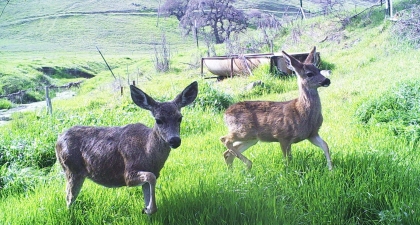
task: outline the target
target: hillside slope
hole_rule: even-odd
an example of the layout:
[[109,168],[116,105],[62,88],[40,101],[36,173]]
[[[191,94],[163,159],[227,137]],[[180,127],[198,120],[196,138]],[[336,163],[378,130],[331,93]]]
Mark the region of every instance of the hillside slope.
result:
[[[19,0],[10,2],[5,8],[0,20],[0,54],[12,53],[17,54],[23,52],[38,55],[44,51],[46,56],[52,52],[77,53],[95,52],[95,46],[106,48],[113,53],[130,53],[137,54],[150,52],[151,46],[157,43],[157,38],[163,32],[172,33],[177,35],[169,35],[169,41],[174,46],[183,45],[186,41],[190,41],[190,45],[195,43],[189,38],[184,39],[177,28],[177,21],[172,19],[158,18],[156,12],[159,5],[158,1],[136,2],[130,0],[116,1],[101,1],[97,0],[91,1],[73,1],[69,0],[59,1],[48,0],[44,1],[29,1]],[[246,10],[253,8],[281,15],[283,10],[294,11],[300,5],[300,1],[250,1],[237,1],[238,7]],[[304,1],[304,9],[318,11],[322,10],[323,4],[316,1]],[[372,5],[368,1],[347,1],[348,7]]]
[[[95,76],[83,83],[76,96],[65,100],[53,101],[52,116],[44,110],[16,114],[10,123],[0,128],[0,224],[233,224],[420,224],[420,158],[418,154],[420,142],[419,71],[420,51],[403,39],[396,39],[392,21],[385,19],[383,8],[376,7],[345,22],[336,17],[322,17],[296,22],[287,26],[281,36],[275,40],[276,49],[283,49],[288,52],[307,51],[316,45],[321,55],[321,67],[332,71],[330,87],[319,87],[324,122],[319,132],[330,148],[334,169],[329,171],[322,151],[306,141],[292,145],[293,160],[285,162],[278,143],[259,143],[243,153],[254,163],[252,170],[246,170],[242,162],[236,159],[232,169],[228,170],[223,157],[225,148],[219,139],[228,132],[223,120],[223,110],[235,101],[253,100],[285,101],[298,97],[298,88],[295,76],[281,77],[271,74],[267,66],[256,69],[251,76],[237,77],[219,82],[201,77],[199,68],[186,65],[192,54],[197,59],[206,48],[184,47],[173,54],[173,68],[167,73],[153,73],[153,61],[148,53],[119,51],[126,42],[122,41],[120,47],[107,48],[100,46],[116,74],[121,77],[137,75],[137,86],[159,101],[170,100],[192,81],[199,81],[199,93],[194,105],[184,108],[181,127],[182,145],[171,152],[156,186],[157,213],[150,217],[140,214],[144,204],[141,188],[105,188],[87,180],[73,208],[67,209],[65,201],[65,178],[61,167],[57,164],[54,148],[58,134],[75,125],[102,126],[120,126],[139,122],[151,127],[155,122],[149,111],[138,108],[132,101],[129,92],[120,93],[119,85],[128,86],[127,80],[114,80],[97,53],[61,52],[29,52],[1,55],[0,68],[8,73],[31,74],[39,67],[44,66],[90,68]],[[248,91],[243,88],[256,80],[264,84]],[[123,20],[120,15],[109,14],[100,18]],[[395,7],[397,11],[412,4],[411,0]],[[152,15],[148,28],[152,29],[156,21]],[[225,45],[218,45],[218,49],[224,50]],[[81,15],[73,18],[92,18]]]

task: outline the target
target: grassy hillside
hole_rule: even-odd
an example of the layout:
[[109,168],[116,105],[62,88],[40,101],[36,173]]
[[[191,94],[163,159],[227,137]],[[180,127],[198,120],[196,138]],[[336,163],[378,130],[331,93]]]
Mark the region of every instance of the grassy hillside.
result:
[[[407,42],[393,36],[393,22],[384,19],[383,8],[374,8],[346,23],[334,17],[320,17],[286,26],[283,36],[275,40],[276,49],[290,51],[309,51],[315,44],[322,55],[322,68],[332,69],[331,86],[319,89],[323,108],[324,122],[320,133],[331,149],[334,171],[328,171],[322,151],[306,141],[293,145],[293,160],[286,166],[278,143],[259,143],[243,153],[254,163],[252,170],[247,171],[244,164],[236,159],[232,170],[227,170],[222,155],[225,150],[219,139],[227,130],[223,122],[223,109],[234,102],[253,99],[272,100],[288,100],[296,97],[298,93],[295,77],[277,77],[270,74],[267,66],[255,70],[253,76],[230,79],[219,82],[201,78],[199,68],[191,68],[187,63],[193,62],[206,51],[203,44],[198,51],[188,38],[183,44],[173,19],[160,19],[160,26],[167,26],[168,37],[173,41],[173,68],[167,73],[154,73],[150,47],[141,47],[134,39],[156,41],[160,31],[155,27],[155,15],[125,15],[106,13],[59,17],[53,30],[54,38],[43,43],[42,32],[33,35],[31,30],[45,22],[51,28],[54,20],[50,18],[22,24],[22,29],[2,22],[0,46],[9,50],[0,49],[0,73],[11,76],[17,73],[43,78],[44,74],[36,69],[45,66],[65,68],[79,68],[96,76],[85,81],[72,99],[53,101],[53,115],[48,115],[45,110],[16,114],[10,124],[0,127],[0,224],[300,224],[420,224],[420,185],[420,161],[418,155],[420,135],[418,102],[420,82],[418,77],[420,52]],[[126,91],[121,97],[117,83],[107,70],[96,50],[96,44],[100,47],[116,74],[123,78],[138,79],[137,86],[160,101],[171,99],[195,79],[199,82],[199,95],[194,106],[183,109],[182,146],[172,151],[158,181],[156,197],[159,210],[152,218],[140,214],[144,206],[141,188],[127,188],[107,189],[87,180],[73,208],[68,210],[65,205],[65,187],[64,176],[55,158],[54,147],[58,134],[74,125],[115,126],[138,122],[153,126],[154,121],[150,113],[135,106]],[[3,28],[10,32],[15,31],[27,38],[28,50],[11,51]],[[260,79],[265,85],[245,92],[245,85]],[[413,1],[400,1],[396,6],[397,12],[410,5]],[[53,77],[50,82],[65,82],[81,78]],[[47,10],[69,8],[72,4],[64,2],[61,6],[52,6]],[[135,27],[127,24],[127,17],[140,19]],[[79,12],[90,4],[73,4]],[[52,43],[56,38],[67,45],[57,47]],[[146,35],[128,32],[143,28]],[[91,4],[102,11],[99,1]],[[124,9],[131,10],[129,1]],[[216,50],[223,50],[225,46],[219,45]],[[110,22],[120,21],[116,27]],[[6,17],[8,24],[14,20]],[[84,29],[81,34],[75,28]],[[34,46],[29,45],[33,38]]]
[[[134,75],[155,72],[148,66],[154,55],[155,47],[160,45],[161,37],[165,34],[172,55],[183,55],[182,59],[174,59],[173,70],[182,70],[188,65],[198,65],[200,56],[205,55],[205,43],[200,43],[201,50],[189,52],[184,50],[194,50],[195,42],[191,36],[182,36],[178,26],[178,21],[173,18],[160,18],[156,13],[159,6],[159,1],[144,2],[120,1],[91,1],[87,2],[63,1],[17,1],[3,2],[0,6],[4,10],[0,19],[0,95],[15,93],[20,90],[29,90],[28,101],[41,100],[43,93],[38,90],[49,84],[60,85],[82,79],[78,77],[63,77],[59,75],[42,73],[42,67],[48,67],[60,71],[72,69],[93,74],[97,74],[107,70],[96,48],[101,49],[112,67],[124,67],[125,71],[118,75],[126,77],[128,73]],[[279,1],[275,2],[259,1],[237,1],[237,6],[245,10],[255,8],[278,14],[287,9],[299,6],[300,1]],[[305,1],[304,9],[315,11],[320,11],[320,4],[316,1]],[[351,1],[350,5],[365,6],[371,4],[363,1]],[[225,48],[218,48],[217,54],[225,54]],[[135,61],[140,59],[145,61],[139,65]],[[134,59],[128,62],[120,58]],[[137,64],[131,68],[126,69],[131,64]],[[255,39],[262,39],[256,35]]]

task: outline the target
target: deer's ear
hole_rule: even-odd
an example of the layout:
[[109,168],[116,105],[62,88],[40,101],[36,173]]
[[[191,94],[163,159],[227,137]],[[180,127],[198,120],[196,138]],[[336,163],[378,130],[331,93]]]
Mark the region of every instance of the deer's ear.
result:
[[181,108],[190,104],[194,101],[197,96],[198,92],[198,83],[195,81],[192,83],[183,90],[173,101],[178,107],[179,108]]
[[303,68],[303,64],[298,60],[292,56],[288,55],[286,52],[282,51],[285,62],[288,68],[296,72],[296,70],[299,70]]
[[152,110],[155,105],[156,105],[156,101],[145,93],[140,89],[132,85],[130,85],[131,95],[133,102],[140,107],[147,110]]
[[313,64],[314,62],[316,51],[316,47],[314,46],[310,53],[308,55],[305,61],[305,63],[309,64]]

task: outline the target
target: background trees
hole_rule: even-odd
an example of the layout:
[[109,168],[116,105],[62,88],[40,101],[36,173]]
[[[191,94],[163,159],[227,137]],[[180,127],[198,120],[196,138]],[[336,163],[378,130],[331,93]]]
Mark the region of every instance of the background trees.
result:
[[238,33],[247,29],[247,18],[244,12],[234,7],[233,4],[236,0],[174,0],[176,1],[167,0],[162,7],[162,11],[167,15],[175,15],[180,22],[180,26],[188,35],[191,31],[196,32],[200,30],[211,34],[216,44],[223,43],[233,33]]
[[176,18],[180,21],[185,14],[189,0],[167,0],[162,6],[159,10],[160,13],[166,16],[176,16]]

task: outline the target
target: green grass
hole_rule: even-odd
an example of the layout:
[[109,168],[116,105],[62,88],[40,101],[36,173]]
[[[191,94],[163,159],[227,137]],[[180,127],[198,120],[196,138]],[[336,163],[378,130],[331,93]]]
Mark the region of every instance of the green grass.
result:
[[[118,84],[103,66],[100,56],[88,51],[78,54],[57,52],[57,58],[44,53],[18,54],[5,53],[10,64],[0,64],[2,70],[15,71],[17,67],[29,69],[47,65],[65,69],[77,65],[95,72],[95,77],[84,81],[75,98],[53,101],[53,116],[48,115],[45,110],[15,114],[11,123],[0,128],[0,224],[7,224],[394,224],[420,224],[420,210],[420,161],[418,155],[419,143],[409,138],[408,133],[394,133],[395,127],[409,129],[418,112],[418,107],[403,108],[396,113],[386,113],[396,103],[411,100],[416,103],[419,84],[418,76],[420,52],[403,43],[396,43],[390,32],[392,24],[379,18],[383,11],[378,9],[373,16],[377,21],[355,20],[344,30],[326,29],[335,24],[318,18],[289,27],[287,35],[276,41],[275,45],[289,51],[308,51],[315,44],[320,52],[324,66],[332,71],[330,87],[319,89],[323,108],[324,123],[319,133],[330,146],[335,170],[329,171],[322,151],[306,141],[293,145],[293,160],[286,166],[278,143],[259,143],[243,153],[253,162],[253,170],[247,171],[243,163],[236,159],[231,170],[227,169],[223,159],[224,147],[218,139],[228,131],[222,120],[224,104],[248,99],[285,100],[295,98],[298,94],[295,77],[279,78],[269,75],[267,66],[255,71],[253,76],[230,79],[220,82],[202,79],[198,69],[189,69],[182,62],[188,62],[198,54],[193,48],[175,51],[173,60],[177,63],[168,74],[153,73],[151,58],[146,54],[118,52],[124,45],[113,47],[111,53],[104,52],[115,73],[125,79],[128,67],[130,79],[137,79],[137,67],[146,73],[138,77],[138,86],[156,99],[170,100],[193,80],[198,80],[200,91],[196,106],[183,108],[182,145],[171,153],[158,181],[156,192],[158,212],[150,217],[140,214],[144,205],[141,187],[108,189],[87,180],[71,210],[65,207],[65,180],[60,167],[55,161],[54,145],[58,134],[73,125],[116,126],[137,122],[152,126],[154,122],[149,112],[134,106],[127,91],[120,97]],[[263,80],[264,86],[244,93],[244,87],[255,80]],[[328,32],[338,32],[343,38],[318,43]],[[301,42],[295,43],[291,32],[294,28],[299,30]],[[379,120],[387,116],[393,120]],[[56,82],[67,82],[59,77]]]
[[9,100],[5,99],[0,99],[0,109],[10,109],[13,105]]

